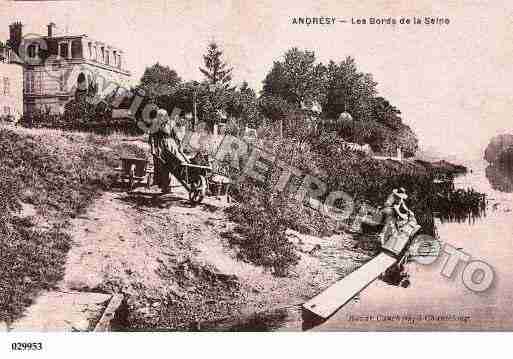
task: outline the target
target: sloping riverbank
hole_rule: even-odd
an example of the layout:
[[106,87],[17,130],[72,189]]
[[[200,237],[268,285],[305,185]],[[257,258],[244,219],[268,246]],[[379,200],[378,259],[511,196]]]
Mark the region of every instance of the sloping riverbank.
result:
[[233,225],[224,214],[225,202],[208,197],[202,205],[194,207],[188,204],[186,192],[176,186],[172,194],[161,196],[155,192],[141,189],[130,195],[120,192],[106,192],[85,215],[73,220],[70,232],[76,243],[69,252],[63,286],[72,290],[95,291],[124,294],[126,301],[126,315],[123,319],[124,330],[189,330],[197,324],[229,318],[235,318],[303,302],[369,259],[370,255],[353,248],[356,244],[348,235],[318,240],[319,248],[292,231],[290,235],[301,258],[288,277],[277,277],[260,267],[240,260],[226,237]]
[[[298,261],[285,272],[279,274],[270,266],[262,266],[247,254],[251,246],[241,247],[242,241],[234,241],[241,223],[234,223],[226,202],[210,197],[200,206],[191,206],[182,187],[174,187],[172,193],[164,196],[156,191],[139,188],[129,196],[114,182],[114,174],[121,155],[145,157],[148,150],[138,139],[57,131],[1,128],[3,182],[1,189],[5,199],[1,230],[6,234],[1,240],[2,272],[4,276],[0,281],[3,295],[0,304],[0,320],[9,323],[23,315],[23,311],[42,293],[61,291],[120,293],[125,297],[122,330],[186,330],[205,323],[214,323],[299,304],[310,298],[370,259],[374,253],[372,245],[368,248],[356,237],[342,232],[322,238],[284,230],[287,247]],[[315,232],[317,227],[326,225],[326,221],[300,210],[297,204],[289,208],[301,211],[297,229],[303,232]],[[405,171],[415,165],[388,163],[391,172],[398,165]],[[263,250],[273,243],[258,242],[255,248]],[[353,174],[359,169],[353,166]]]
[[120,137],[107,137],[58,131],[17,129],[8,127],[0,130],[2,150],[2,192],[5,198],[2,225],[2,274],[1,320],[12,324],[41,294],[67,290],[124,294],[125,300],[124,330],[168,330],[187,329],[194,323],[250,314],[302,302],[357,267],[371,256],[362,254],[350,236],[321,239],[320,250],[291,237],[300,260],[287,277],[278,277],[262,267],[241,260],[229,239],[234,225],[228,220],[224,211],[226,203],[210,197],[201,206],[191,207],[183,189],[176,187],[170,195],[162,196],[154,191],[139,188],[131,195],[112,185],[119,156],[128,155],[141,157],[146,155],[145,151]]

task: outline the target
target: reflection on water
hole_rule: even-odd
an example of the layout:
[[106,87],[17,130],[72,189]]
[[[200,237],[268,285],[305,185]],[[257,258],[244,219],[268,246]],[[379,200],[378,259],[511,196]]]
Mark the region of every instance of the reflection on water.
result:
[[[486,206],[487,211],[462,212],[452,209],[445,212],[437,210],[436,217],[437,232],[441,241],[455,248],[459,248],[473,260],[484,261],[493,268],[495,275],[494,283],[490,289],[481,293],[472,292],[462,283],[462,274],[466,263],[459,263],[450,279],[441,274],[449,254],[443,251],[437,261],[431,265],[408,264],[412,279],[412,285],[407,289],[389,286],[382,282],[376,281],[361,293],[359,302],[348,305],[341,310],[330,320],[317,329],[322,330],[494,330],[513,330],[513,242],[511,238],[513,231],[513,189],[511,175],[485,167],[487,163],[475,162],[472,167],[473,171],[465,176],[455,179],[455,188],[467,189],[472,188],[487,195]],[[414,323],[405,320],[380,320],[386,316],[403,318],[412,317],[421,318]],[[443,316],[456,318],[465,316],[467,321],[457,321],[431,320]],[[353,321],[349,318],[369,318],[372,317],[378,320]]]
[[486,176],[493,189],[502,192],[509,193],[513,193],[513,169],[495,164],[489,164],[485,171]]
[[486,206],[482,207],[481,206],[477,208],[465,209],[451,208],[441,212],[434,212],[435,217],[439,219],[441,223],[465,223],[471,225],[475,224],[477,220],[481,219],[486,217]]
[[433,207],[433,215],[443,223],[450,222],[474,224],[477,220],[486,216],[486,195],[479,192],[471,188],[460,188],[455,190],[453,186],[451,190],[438,192],[438,200]]

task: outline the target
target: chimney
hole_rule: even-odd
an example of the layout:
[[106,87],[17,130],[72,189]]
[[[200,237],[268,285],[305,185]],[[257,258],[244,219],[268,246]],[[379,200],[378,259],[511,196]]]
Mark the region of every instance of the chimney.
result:
[[48,37],[53,37],[55,35],[55,31],[54,31],[56,27],[56,24],[52,22],[47,25],[48,33]]
[[19,55],[19,48],[21,44],[22,40],[23,32],[22,30],[23,26],[21,22],[15,22],[10,25],[9,26],[10,37],[9,38],[9,45],[14,52]]

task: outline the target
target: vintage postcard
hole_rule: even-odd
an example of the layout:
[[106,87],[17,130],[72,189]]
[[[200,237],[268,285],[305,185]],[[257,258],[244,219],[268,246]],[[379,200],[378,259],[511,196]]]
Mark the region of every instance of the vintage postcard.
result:
[[[0,0],[0,332],[24,332],[319,331],[513,331],[513,94],[513,4],[506,1],[266,1],[219,0],[31,1]],[[12,343],[12,351],[41,350],[41,342]]]

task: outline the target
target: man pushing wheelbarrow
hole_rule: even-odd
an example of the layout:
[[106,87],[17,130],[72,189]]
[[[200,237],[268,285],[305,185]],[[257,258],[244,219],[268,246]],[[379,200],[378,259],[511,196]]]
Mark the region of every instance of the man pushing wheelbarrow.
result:
[[200,203],[206,195],[207,186],[206,173],[212,170],[210,166],[204,166],[196,164],[194,159],[191,159],[182,152],[179,138],[175,131],[174,126],[166,110],[160,108],[157,112],[149,114],[153,121],[152,130],[149,136],[149,141],[154,162],[155,181],[159,186],[164,194],[169,193],[169,185],[170,183],[169,174],[172,174],[186,189],[189,193],[190,200],[194,203]]

